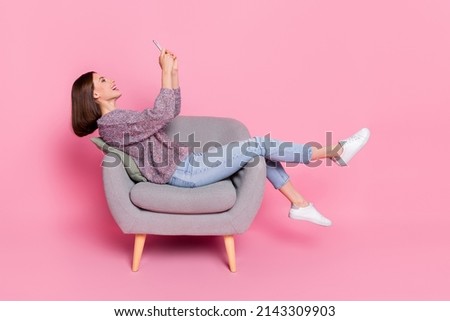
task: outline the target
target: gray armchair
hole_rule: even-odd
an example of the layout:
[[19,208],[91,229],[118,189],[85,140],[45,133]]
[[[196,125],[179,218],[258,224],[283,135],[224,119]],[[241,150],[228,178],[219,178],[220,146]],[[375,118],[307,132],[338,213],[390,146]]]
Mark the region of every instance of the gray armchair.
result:
[[[128,174],[123,163],[116,153],[106,152],[103,161],[103,179],[106,198],[111,214],[124,234],[135,234],[135,238],[132,271],[138,271],[147,234],[164,235],[217,235],[224,236],[230,271],[236,272],[234,242],[234,235],[243,233],[248,229],[260,207],[265,186],[266,170],[264,158],[258,157],[231,177],[216,183],[201,187],[187,188],[133,181]],[[165,128],[170,138],[179,135],[181,141],[200,142],[201,146],[194,148],[194,152],[202,150],[208,142],[217,142],[223,144],[238,140],[250,138],[247,128],[237,120],[226,118],[190,116],[178,116]]]

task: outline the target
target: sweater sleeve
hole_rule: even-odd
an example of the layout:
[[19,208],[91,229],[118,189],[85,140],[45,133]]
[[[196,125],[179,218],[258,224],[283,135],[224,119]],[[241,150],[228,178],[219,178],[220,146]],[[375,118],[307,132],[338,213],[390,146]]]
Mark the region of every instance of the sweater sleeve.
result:
[[114,117],[106,125],[99,126],[100,134],[106,142],[116,147],[121,147],[136,143],[146,139],[158,132],[172,120],[179,112],[179,102],[177,108],[177,102],[175,90],[166,88],[162,88],[154,103],[154,107],[145,109],[141,112],[131,111],[125,111],[121,113],[116,113]]
[[175,116],[179,115],[180,114],[181,106],[181,96],[180,89],[179,87],[175,89],[174,88],[175,100]]

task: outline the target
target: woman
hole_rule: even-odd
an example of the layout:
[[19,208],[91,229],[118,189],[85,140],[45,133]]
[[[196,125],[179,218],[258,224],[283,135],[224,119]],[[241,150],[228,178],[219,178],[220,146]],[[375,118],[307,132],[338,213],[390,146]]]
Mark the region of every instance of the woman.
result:
[[341,141],[337,145],[318,148],[308,144],[300,144],[292,142],[283,142],[267,137],[253,137],[247,140],[219,146],[215,152],[189,153],[188,148],[170,140],[163,128],[180,113],[181,101],[178,74],[178,59],[171,51],[163,49],[159,57],[159,63],[162,70],[162,87],[152,109],[146,109],[141,112],[116,108],[116,103],[121,94],[114,81],[106,78],[94,72],[89,72],[79,77],[74,83],[72,89],[72,126],[75,134],[81,137],[91,133],[98,128],[99,134],[106,143],[124,151],[134,158],[144,176],[151,182],[161,184],[169,184],[182,187],[197,187],[215,182],[230,176],[257,156],[264,156],[266,161],[267,177],[274,187],[282,193],[291,203],[289,218],[304,220],[324,226],[331,226],[331,221],[322,214],[296,190],[280,162],[305,163],[324,158],[330,158],[340,166],[346,166],[350,160],[368,141],[370,133],[365,127],[349,138]]

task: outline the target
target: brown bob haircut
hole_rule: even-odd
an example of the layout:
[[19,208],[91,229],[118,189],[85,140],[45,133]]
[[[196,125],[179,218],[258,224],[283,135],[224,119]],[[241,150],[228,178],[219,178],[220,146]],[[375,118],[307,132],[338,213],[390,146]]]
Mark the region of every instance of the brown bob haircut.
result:
[[100,108],[96,103],[93,97],[94,86],[93,81],[93,77],[94,71],[90,71],[82,75],[73,83],[71,95],[72,107],[72,127],[74,132],[77,136],[82,137],[94,132],[97,128],[97,120],[102,116]]

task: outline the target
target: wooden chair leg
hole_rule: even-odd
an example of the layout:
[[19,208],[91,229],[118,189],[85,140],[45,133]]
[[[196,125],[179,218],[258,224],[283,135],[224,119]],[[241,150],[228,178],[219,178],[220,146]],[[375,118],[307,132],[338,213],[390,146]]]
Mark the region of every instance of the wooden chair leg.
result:
[[132,271],[134,272],[138,271],[145,243],[146,238],[146,234],[136,234],[135,237],[134,249],[132,265]]
[[229,267],[231,272],[236,272],[236,264],[235,251],[234,236],[232,235],[226,235],[225,237],[224,235],[224,240],[227,254],[229,263]]

